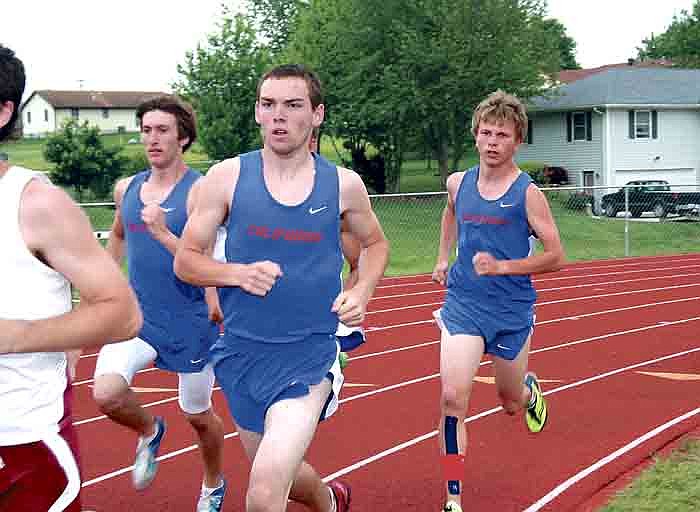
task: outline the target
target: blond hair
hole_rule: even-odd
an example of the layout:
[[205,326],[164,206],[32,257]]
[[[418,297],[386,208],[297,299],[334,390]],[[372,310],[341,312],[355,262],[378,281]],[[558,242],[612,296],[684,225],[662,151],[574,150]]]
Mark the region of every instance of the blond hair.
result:
[[528,128],[528,119],[525,105],[515,95],[509,94],[500,89],[488,95],[477,107],[474,112],[472,119],[472,133],[476,138],[479,124],[482,120],[499,124],[510,120],[514,122],[516,138],[519,138],[519,142],[526,140]]

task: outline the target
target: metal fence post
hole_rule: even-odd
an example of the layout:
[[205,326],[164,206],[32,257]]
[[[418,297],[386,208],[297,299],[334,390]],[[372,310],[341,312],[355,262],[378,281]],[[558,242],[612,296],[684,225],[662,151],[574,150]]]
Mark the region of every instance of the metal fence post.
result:
[[630,211],[629,204],[629,189],[626,185],[624,189],[625,199],[625,214],[624,235],[625,253],[624,251],[625,256],[630,256],[629,241],[629,215]]

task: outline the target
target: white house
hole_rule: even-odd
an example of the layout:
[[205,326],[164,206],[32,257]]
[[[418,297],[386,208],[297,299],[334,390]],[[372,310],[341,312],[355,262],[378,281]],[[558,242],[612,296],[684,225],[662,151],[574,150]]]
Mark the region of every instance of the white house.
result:
[[139,104],[153,97],[165,94],[161,92],[83,91],[36,90],[32,94],[21,108],[22,130],[25,137],[43,136],[59,129],[66,120],[72,118],[82,121],[87,120],[91,126],[97,126],[102,132],[111,133],[122,131],[139,131],[136,115],[136,110]]
[[581,186],[620,186],[632,180],[661,179],[673,185],[700,185],[700,70],[630,67],[610,68],[560,86],[549,94],[531,99],[529,107],[530,126],[527,143],[522,145],[517,156],[518,162],[537,161],[567,169],[571,183]]

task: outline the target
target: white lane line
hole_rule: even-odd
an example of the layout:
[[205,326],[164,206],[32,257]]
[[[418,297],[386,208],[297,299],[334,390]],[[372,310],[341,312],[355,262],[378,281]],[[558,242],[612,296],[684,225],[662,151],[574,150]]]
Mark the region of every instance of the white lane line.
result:
[[[570,320],[577,320],[584,317],[596,316],[650,307],[654,307],[660,305],[665,305],[673,303],[688,301],[700,300],[700,297],[692,297],[674,300],[663,301],[607,310],[602,310],[590,313],[585,313],[536,322],[536,326],[546,325],[546,324]],[[368,327],[364,332],[375,332],[415,325],[436,323],[433,318],[429,319],[406,323],[398,324],[393,324],[381,327]],[[537,305],[545,305],[568,301],[567,299],[562,301],[554,301]],[[597,298],[597,296],[582,297],[581,300],[593,298]],[[435,304],[428,304],[432,306]]]
[[[541,289],[537,293],[544,292],[608,285],[613,285],[652,280],[699,276],[700,273],[692,273],[690,274],[679,274],[671,276],[667,276],[649,277],[634,279],[614,281],[609,281],[601,283],[592,283]],[[427,303],[387,309],[381,310],[367,311],[367,315],[425,307],[432,305],[440,305],[445,302],[439,301],[440,302]],[[437,290],[388,296],[372,297],[371,300],[378,300],[388,298],[397,298],[436,293],[445,293],[444,289]],[[641,290],[637,292],[657,291],[694,286],[700,286],[700,284],[688,284],[678,286],[657,288]],[[93,353],[80,355],[80,359],[96,357],[99,352]],[[572,300],[604,297],[609,295],[597,295],[592,297],[574,298]],[[556,302],[541,302],[540,304],[548,304]],[[594,291],[603,291],[603,289],[594,289]],[[626,293],[635,293],[633,291]],[[610,294],[611,297],[616,294]]]
[[[433,431],[403,443],[343,469],[326,477],[323,481],[329,481],[403,449],[435,436],[438,431]],[[639,363],[566,385],[544,392],[545,395],[549,395],[625,371],[657,362],[699,351],[700,347],[682,352]],[[339,400],[340,404],[401,388],[412,384],[424,382],[439,377],[439,372],[375,390],[355,395]],[[603,339],[613,336],[638,331],[636,330],[620,332],[560,345],[556,347],[549,347],[532,351],[531,354],[549,351],[555,348],[563,348],[567,346]],[[104,481],[131,471],[134,466],[129,466],[84,482],[83,487]],[[165,460],[180,454],[186,453],[196,449],[198,445],[191,445],[182,449],[160,456],[157,460]],[[471,422],[499,411],[503,408],[499,406],[466,418],[464,422]],[[237,431],[225,435],[225,439],[237,436]],[[674,322],[681,323],[700,319],[700,317]],[[491,361],[482,361],[480,366],[491,365]],[[654,325],[642,329],[654,329],[662,326]],[[172,401],[177,398],[158,402]]]
[[[591,273],[585,274],[550,277],[534,278],[532,283],[538,283],[552,281],[591,278],[604,276],[646,272],[652,272],[675,271],[679,269],[695,268],[700,266],[700,264],[694,264],[690,265],[669,266],[612,272]],[[420,281],[411,283],[403,283],[377,286],[376,289],[384,289],[436,284],[430,278],[424,281]],[[612,266],[600,267],[565,269],[569,271],[574,270],[585,270],[594,271],[600,268],[616,268],[632,266],[638,265],[610,265]],[[683,262],[692,261],[699,261],[696,259],[688,260],[678,260]],[[421,276],[404,276],[407,278]],[[425,276],[430,277],[430,273]],[[653,263],[658,265],[658,262]]]
[[661,425],[639,437],[624,446],[604,457],[560,484],[544,496],[524,510],[524,512],[536,512],[559,496],[571,487],[601,468],[611,462],[640,445],[658,435],[664,431],[700,413],[700,408],[697,408]]
[[[662,328],[700,320],[700,316],[691,318],[668,322],[663,324],[655,324],[623,331],[618,331],[584,339],[571,341],[556,345],[533,350],[529,353],[534,354],[569,347],[593,341],[635,333],[653,329]],[[434,374],[429,376],[420,378],[420,379],[375,390],[368,393],[355,395],[344,400],[354,400],[360,397],[369,396],[387,391],[410,384],[423,381],[432,378],[436,378],[440,374]],[[142,407],[151,407],[171,402],[177,400],[177,396],[149,403],[143,404]],[[105,415],[99,416],[77,421],[72,424],[76,426],[101,420],[106,419]],[[392,352],[401,351],[401,348],[392,350],[350,358],[348,360],[367,358],[387,354]],[[431,341],[415,346],[420,347],[439,342],[437,341]],[[485,361],[480,365],[490,364],[490,361]]]
[[[437,436],[438,432],[437,429],[392,447],[339,470],[323,478],[324,483],[345,475],[402,450]],[[648,365],[700,351],[700,347],[689,350],[638,363],[604,373],[544,392],[544,396],[553,394],[612,376],[639,367]],[[476,420],[493,414],[503,409],[499,406],[481,412],[465,419],[465,424]]]
[[[692,274],[678,274],[670,276],[665,276],[647,277],[632,279],[580,284],[574,285],[538,289],[537,293],[576,289],[587,288],[596,288],[602,286],[614,286],[620,284],[625,284],[629,283],[664,279],[665,280],[679,278],[700,276],[700,273],[694,273]],[[371,301],[386,299],[392,299],[409,297],[439,293],[445,293],[444,289],[435,290],[409,293],[377,297],[373,297]],[[699,286],[700,284],[696,283],[689,284],[656,288],[651,290],[661,290],[679,288],[693,286]]]

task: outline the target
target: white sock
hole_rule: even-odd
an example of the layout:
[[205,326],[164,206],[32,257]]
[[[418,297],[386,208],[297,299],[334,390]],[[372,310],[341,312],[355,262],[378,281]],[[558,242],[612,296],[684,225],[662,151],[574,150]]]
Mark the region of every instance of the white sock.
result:
[[210,494],[217,489],[221,488],[222,487],[224,483],[223,478],[221,478],[218,484],[214,487],[210,487],[206,486],[206,482],[204,480],[202,486],[202,491],[208,494]]

